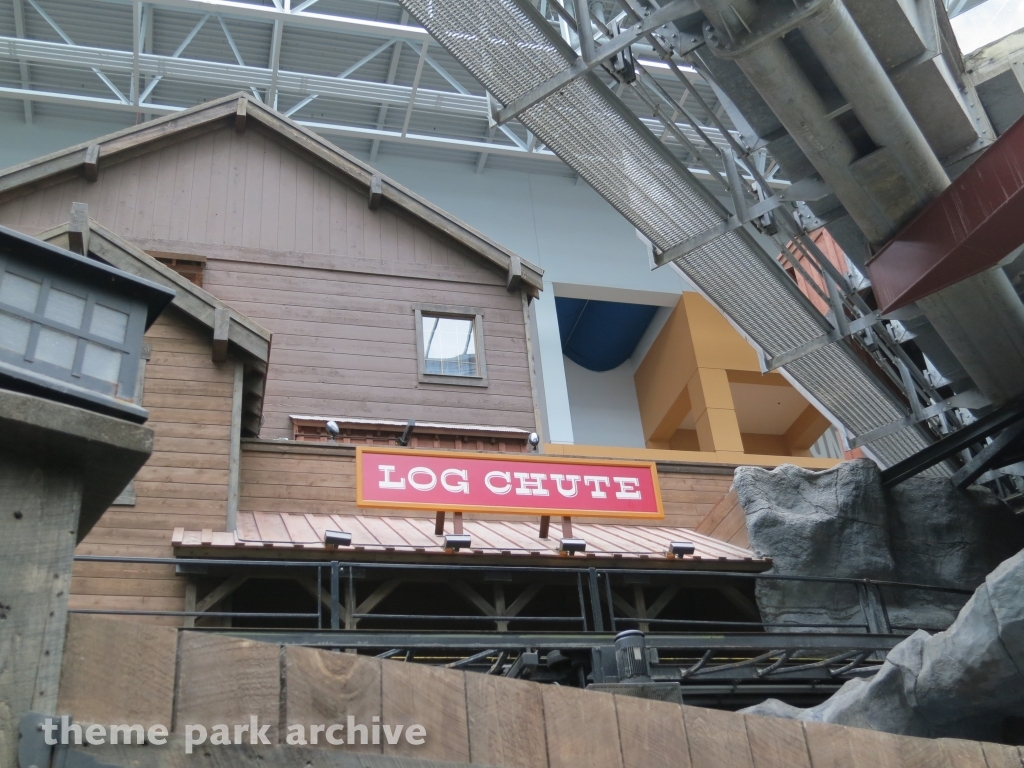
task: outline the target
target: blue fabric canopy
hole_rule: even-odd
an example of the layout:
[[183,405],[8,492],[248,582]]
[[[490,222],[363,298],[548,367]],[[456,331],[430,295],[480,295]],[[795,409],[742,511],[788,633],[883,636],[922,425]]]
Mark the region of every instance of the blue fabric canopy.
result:
[[653,318],[659,307],[650,305],[555,297],[563,354],[578,365],[595,372],[607,371],[616,368],[630,357]]

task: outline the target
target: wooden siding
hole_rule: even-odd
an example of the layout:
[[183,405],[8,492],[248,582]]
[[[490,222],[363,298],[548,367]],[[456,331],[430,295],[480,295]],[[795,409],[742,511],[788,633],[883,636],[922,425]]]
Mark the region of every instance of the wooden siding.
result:
[[[146,367],[143,404],[150,414],[148,425],[154,429],[154,453],[135,478],[136,505],[110,507],[76,550],[76,554],[151,557],[172,557],[171,532],[179,526],[225,530],[229,465],[230,427],[234,361],[219,364],[211,362],[211,341],[201,328],[178,310],[169,307],[144,336],[153,349]],[[175,576],[173,567],[137,564],[76,562],[74,569],[69,607],[151,610],[183,610],[185,581]],[[180,624],[180,619],[156,619],[160,622]]]
[[[379,516],[432,517],[433,513],[408,510],[360,509],[355,505],[355,460],[353,451],[298,443],[278,445],[243,442],[240,469],[240,510],[248,511]],[[641,520],[637,521],[615,520],[615,523],[695,528],[728,490],[731,483],[731,474],[708,474],[697,471],[673,470],[658,472],[666,515],[663,521]],[[466,519],[524,519],[514,515],[467,514]],[[600,523],[608,520],[579,517],[577,521]]]
[[[506,292],[503,276],[411,216],[386,204],[376,211],[369,211],[364,193],[275,138],[254,129],[239,135],[228,127],[175,143],[102,169],[95,184],[73,178],[0,205],[0,223],[32,234],[67,221],[72,202],[86,202],[91,218],[160,258],[205,258],[203,287],[236,309],[274,332],[264,411],[264,438],[291,438],[290,414],[397,418],[535,428],[523,312],[519,292]],[[413,302],[482,308],[489,386],[482,388],[417,383]]]
[[696,532],[742,547],[749,547],[749,540],[747,531],[745,510],[739,501],[735,490],[730,490],[695,527]]
[[[421,420],[529,428],[535,428],[521,298],[499,285],[420,279],[394,275],[358,273],[265,264],[246,264],[208,259],[203,287],[274,333],[266,392],[262,438],[291,438],[294,434],[289,414]],[[419,383],[413,304],[419,302],[482,308],[488,387],[472,387]]]
[[[69,622],[69,648],[62,667],[58,709],[80,723],[173,723],[175,741],[164,748],[179,753],[186,724],[246,723],[256,713],[276,747],[217,747],[209,750],[221,764],[259,763],[267,768],[334,763],[334,749],[508,768],[573,768],[582,765],[615,768],[812,768],[839,766],[882,768],[998,768],[1022,765],[1024,754],[1018,747],[962,740],[917,738],[837,725],[795,721],[673,704],[391,660],[160,628],[147,632],[122,632],[104,617],[72,616]],[[335,747],[322,744],[304,747],[284,745],[283,732],[287,725],[346,723],[348,715],[367,725],[376,717],[386,724],[424,724],[427,733],[423,746],[410,747],[408,743]],[[106,746],[87,748],[97,761],[122,764],[139,754],[140,746]]]

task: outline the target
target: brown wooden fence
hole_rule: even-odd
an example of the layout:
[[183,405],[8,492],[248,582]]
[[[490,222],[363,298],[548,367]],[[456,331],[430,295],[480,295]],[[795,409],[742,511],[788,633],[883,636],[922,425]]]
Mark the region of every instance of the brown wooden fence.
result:
[[[274,743],[283,743],[288,724],[346,723],[350,714],[358,723],[422,724],[428,733],[422,747],[407,744],[332,747],[433,760],[515,768],[986,768],[1024,768],[1024,756],[1017,748],[969,741],[898,736],[860,729],[759,717],[528,682],[351,654],[261,643],[218,635],[72,614],[65,649],[58,709],[81,723],[166,725],[180,735],[188,724],[248,724],[251,714],[272,725],[267,734]],[[273,764],[285,764],[278,749]]]

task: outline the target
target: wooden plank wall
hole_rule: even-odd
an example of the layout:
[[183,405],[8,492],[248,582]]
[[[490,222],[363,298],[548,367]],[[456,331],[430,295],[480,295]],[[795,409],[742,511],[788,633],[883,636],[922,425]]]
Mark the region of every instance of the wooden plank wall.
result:
[[[1017,747],[949,739],[921,739],[847,727],[765,718],[580,690],[322,650],[264,644],[246,640],[153,627],[149,632],[124,632],[119,624],[97,616],[71,617],[58,708],[79,723],[172,723],[175,734],[183,734],[187,724],[248,724],[250,713],[271,726],[269,733],[277,744],[287,725],[347,723],[348,715],[368,725],[376,715],[387,725],[422,723],[427,731],[424,745],[349,745],[327,748],[512,768],[574,768],[583,765],[605,768],[1021,768],[1024,755]],[[298,755],[309,761],[310,754],[284,746],[258,748],[261,764],[269,766],[295,765]],[[141,755],[152,749],[174,751],[173,765],[178,765],[181,741],[162,747],[133,748]],[[141,684],[126,698],[125,679],[137,679]],[[89,749],[102,761],[103,747]],[[116,666],[111,676],[96,673]]]
[[[268,328],[274,334],[265,400],[262,438],[292,438],[291,414],[429,421],[535,428],[523,308],[518,293],[511,294],[488,273],[488,282],[431,279],[402,275],[330,270],[278,264],[258,264],[208,259],[204,286],[231,306]],[[418,383],[414,302],[482,309],[488,386],[479,387]]]
[[735,491],[730,489],[728,493],[719,501],[695,527],[696,532],[745,548],[749,547],[749,540],[746,525],[746,515]]
[[[110,507],[76,550],[76,554],[148,557],[172,557],[171,536],[174,527],[225,530],[234,362],[212,363],[209,335],[177,308],[168,308],[144,336],[153,349],[145,370],[143,405],[151,414],[147,425],[154,429],[154,452],[135,478],[136,505]],[[171,566],[113,563],[78,563],[74,566],[69,607],[148,610],[184,610],[184,583]],[[151,617],[150,621],[179,624],[181,619]]]
[[[0,205],[0,223],[32,234],[67,221],[72,202],[86,202],[92,218],[153,254],[174,258],[205,257],[204,288],[275,333],[265,403],[264,438],[291,438],[290,413],[408,419],[535,428],[523,312],[519,292],[506,292],[503,275],[386,203],[377,211],[368,210],[365,191],[348,186],[338,172],[328,172],[269,135],[250,129],[240,136],[227,126],[101,169],[96,183],[73,178]],[[417,383],[413,302],[483,308],[485,352],[490,385],[485,389]]]
[[[295,514],[354,514],[413,517],[433,517],[433,512],[418,513],[409,510],[359,509],[355,503],[355,451],[315,444],[301,443],[280,444],[243,442],[240,469],[240,511],[285,512]],[[661,525],[671,527],[695,528],[728,490],[732,479],[729,470],[706,475],[695,468],[658,472],[666,515],[665,520],[615,520],[615,524]],[[522,519],[522,516],[472,515],[467,513],[467,519]],[[581,522],[609,522],[605,519],[575,518]]]

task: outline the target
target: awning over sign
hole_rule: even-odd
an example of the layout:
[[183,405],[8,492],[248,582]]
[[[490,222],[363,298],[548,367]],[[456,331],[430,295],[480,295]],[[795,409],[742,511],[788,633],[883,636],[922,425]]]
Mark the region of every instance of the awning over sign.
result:
[[[435,519],[360,515],[291,514],[247,511],[238,513],[237,530],[232,532],[174,530],[172,542],[178,555],[185,550],[218,550],[226,556],[262,557],[283,550],[296,557],[299,550],[313,553],[336,552],[348,560],[373,555],[376,561],[382,555],[398,560],[412,556],[456,556],[461,559],[485,556],[537,560],[539,564],[549,557],[579,565],[588,561],[601,560],[604,568],[612,561],[629,562],[632,567],[646,567],[654,561],[665,562],[670,542],[687,541],[694,543],[695,554],[672,562],[680,567],[762,571],[770,566],[770,560],[756,557],[751,551],[697,533],[689,529],[648,526],[572,523],[573,536],[587,541],[586,553],[571,558],[559,557],[558,523],[552,525],[550,539],[539,539],[537,520],[465,520],[462,528],[472,539],[472,546],[454,555],[444,552],[444,538],[434,534]],[[352,545],[338,550],[326,550],[323,536],[328,529],[352,533]],[[449,517],[447,530],[450,534],[453,526]]]

